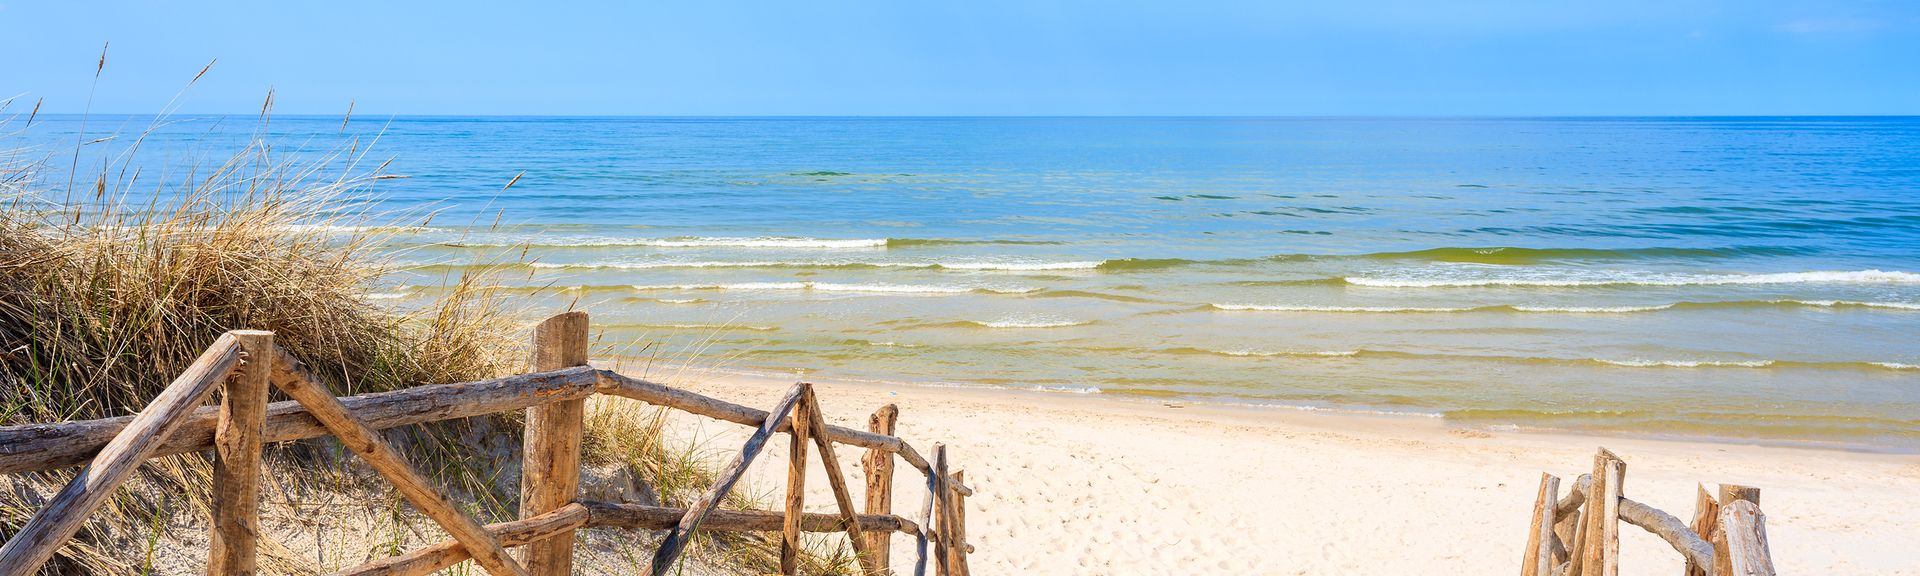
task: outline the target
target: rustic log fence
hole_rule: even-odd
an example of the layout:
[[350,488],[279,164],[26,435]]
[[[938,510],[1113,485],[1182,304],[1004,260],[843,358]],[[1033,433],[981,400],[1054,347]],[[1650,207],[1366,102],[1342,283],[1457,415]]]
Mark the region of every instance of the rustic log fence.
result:
[[[588,321],[586,313],[572,312],[550,318],[534,328],[531,374],[338,398],[298,359],[273,344],[271,332],[237,331],[223,335],[144,409],[132,417],[0,427],[0,474],[85,467],[0,548],[0,576],[22,576],[38,571],[144,461],[162,456],[212,450],[214,503],[210,525],[209,575],[256,574],[262,445],[332,435],[374,469],[423,514],[445,529],[454,539],[337,572],[339,576],[431,574],[470,559],[494,576],[555,576],[571,574],[573,533],[581,528],[612,527],[668,531],[649,564],[648,574],[668,574],[697,530],[782,532],[781,572],[796,574],[800,532],[845,533],[863,575],[889,575],[890,535],[911,534],[917,545],[916,576],[927,574],[930,552],[936,574],[966,576],[972,546],[965,541],[964,498],[972,494],[961,471],[949,472],[946,447],[936,443],[931,463],[893,432],[898,408],[888,404],[872,415],[868,432],[827,424],[809,383],[795,384],[772,410],[764,411],[588,366]],[[618,396],[756,428],[718,482],[687,509],[578,500],[579,470],[586,398],[597,393]],[[423,478],[380,433],[381,429],[525,409],[527,414],[519,520],[482,526]],[[784,511],[723,510],[718,507],[774,433],[789,433],[790,469]],[[927,478],[924,510],[917,523],[892,514],[892,486],[895,456],[922,472]],[[835,514],[804,513],[804,478],[809,444],[818,451],[838,508]],[[865,447],[865,511],[856,511],[833,445]],[[268,404],[268,387],[278,388],[293,400]],[[225,389],[219,406],[200,407],[216,387]]]
[[1521,576],[1618,576],[1619,526],[1623,520],[1662,538],[1686,559],[1686,576],[1771,576],[1775,575],[1765,534],[1764,517],[1758,506],[1759,489],[1723,483],[1717,499],[1699,486],[1692,523],[1624,496],[1625,461],[1603,447],[1596,453],[1592,473],[1580,475],[1564,498],[1558,495],[1561,479],[1543,472],[1533,509]]

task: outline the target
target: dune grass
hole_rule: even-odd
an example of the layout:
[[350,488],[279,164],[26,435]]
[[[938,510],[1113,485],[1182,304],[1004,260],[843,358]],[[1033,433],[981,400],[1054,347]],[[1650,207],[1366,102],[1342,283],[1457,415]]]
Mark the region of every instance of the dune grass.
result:
[[[370,194],[384,175],[379,168],[361,170],[358,143],[343,153],[283,159],[261,140],[217,164],[172,182],[145,182],[132,162],[130,149],[84,179],[53,169],[24,150],[0,148],[0,378],[0,425],[112,417],[137,412],[222,332],[237,329],[272,330],[276,343],[307,362],[340,395],[480,379],[525,370],[523,340],[531,317],[506,300],[485,268],[446,278],[439,300],[403,311],[379,306],[365,296],[394,266],[383,240],[425,215],[376,213]],[[442,537],[329,439],[270,446],[271,480],[262,502],[288,518],[334,513],[341,497],[376,508],[381,534],[332,555],[281,542],[283,534],[264,534],[263,569],[271,573],[311,573],[354,565],[368,557],[396,553]],[[180,518],[206,518],[211,469],[201,454],[152,460],[46,569],[57,574],[168,574],[166,549],[182,547]],[[389,431],[414,463],[486,521],[508,520],[516,512],[518,415],[499,415]],[[712,482],[715,472],[697,447],[673,445],[663,434],[660,412],[642,405],[597,403],[589,426],[588,459],[600,463],[619,463],[656,489],[661,501],[683,504]],[[713,562],[711,572],[763,573],[778,562],[778,540],[755,535],[709,534],[697,541],[693,556]],[[0,490],[0,529],[11,535],[74,470],[9,476]],[[808,557],[809,573],[850,573],[843,552]],[[766,503],[736,496],[733,505],[761,507]]]

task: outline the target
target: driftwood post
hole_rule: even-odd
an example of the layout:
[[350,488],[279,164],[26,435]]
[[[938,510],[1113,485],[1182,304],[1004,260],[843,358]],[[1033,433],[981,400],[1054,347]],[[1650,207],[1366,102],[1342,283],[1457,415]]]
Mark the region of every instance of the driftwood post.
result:
[[[959,576],[970,576],[970,568],[968,564],[969,546],[966,537],[966,519],[965,496],[956,489],[952,493],[953,507],[952,505],[953,517],[951,532],[955,546],[953,553],[956,561],[955,565]],[[964,485],[964,470],[955,470],[950,477],[954,486]]]
[[[1715,549],[1715,576],[1728,576],[1754,574],[1772,574],[1770,559],[1764,563],[1765,571],[1760,572],[1750,556],[1746,558],[1736,558],[1736,554],[1743,553],[1751,554],[1756,543],[1762,555],[1767,554],[1764,532],[1758,508],[1760,492],[1758,488],[1742,485],[1722,484],[1719,491],[1718,508],[1711,540]],[[1742,512],[1736,513],[1731,509],[1736,502],[1744,502],[1750,505],[1752,513]],[[1730,517],[1752,522],[1751,526],[1734,526],[1729,524]],[[1742,532],[1746,535],[1730,535],[1729,532]],[[1757,539],[1752,533],[1758,529]],[[1743,545],[1745,549],[1735,550]]]
[[257,572],[256,550],[259,531],[259,484],[261,477],[263,428],[265,423],[269,384],[275,352],[272,333],[261,331],[231,331],[244,356],[243,364],[235,368],[225,382],[216,431],[212,478],[213,504],[207,573],[214,576],[251,576]]
[[302,378],[275,378],[274,384],[296,401],[307,408],[312,416],[336,436],[344,446],[358,455],[423,513],[442,527],[471,554],[474,561],[494,576],[529,576],[524,568],[507,553],[498,540],[477,521],[464,513],[444,495],[435,489],[375,430],[354,415],[321,384]]
[[[1702,486],[1697,485],[1696,506],[1695,514],[1689,526],[1693,532],[1708,542],[1714,542],[1714,533],[1718,526],[1719,510],[1720,506],[1713,496]],[[1707,567],[1688,559],[1685,572],[1687,576],[1708,576]]]
[[1580,547],[1574,554],[1569,576],[1618,576],[1618,548],[1619,502],[1625,469],[1624,460],[1602,447],[1595,456],[1591,487],[1583,512],[1584,524],[1581,528]]
[[1559,478],[1543,472],[1535,504],[1526,547],[1522,571],[1522,576],[1551,576],[1553,564],[1552,541],[1553,537],[1554,512],[1558,499],[1558,490]]
[[222,336],[100,450],[97,456],[42,509],[31,517],[0,549],[0,575],[10,576],[32,574],[50,559],[60,547],[80,529],[87,519],[111,494],[169,435],[239,361],[240,353],[233,335]]
[[1716,575],[1721,576],[1774,576],[1775,572],[1770,559],[1770,552],[1764,525],[1764,515],[1754,502],[1747,500],[1736,500],[1722,504],[1720,515],[1721,538],[1716,550]]
[[[876,571],[867,548],[863,532],[858,521],[858,512],[854,507],[841,467],[831,443],[826,437],[825,420],[813,390],[809,387],[802,397],[807,416],[805,424],[809,435],[821,453],[821,458],[837,508],[846,525],[845,530],[857,564],[866,575],[873,576],[884,576]],[[801,422],[795,422],[795,429],[799,430]]]
[[690,505],[678,522],[663,539],[652,560],[647,574],[662,576],[668,573],[694,532],[744,474],[751,463],[763,448],[767,440],[787,417],[805,390],[804,385],[796,385],[765,415],[755,432],[747,440],[726,473],[701,498]]
[[938,541],[940,573],[947,576],[958,576],[955,568],[957,551],[953,536],[952,515],[952,497],[954,493],[950,483],[951,479],[947,467],[947,452],[945,444],[936,444],[934,451],[934,475],[937,480],[935,488],[935,505],[936,511],[934,523],[938,526]]
[[[892,515],[892,488],[894,465],[894,457],[891,452],[875,448],[868,450],[863,458],[866,490],[866,513],[872,515]],[[868,533],[866,546],[873,563],[873,572],[884,576],[890,572],[890,534],[886,533]],[[871,415],[869,421],[869,431],[879,435],[895,436],[898,414],[897,405],[887,404]]]
[[780,558],[780,567],[782,575],[791,576],[797,574],[798,557],[801,549],[801,525],[804,513],[804,499],[805,465],[807,457],[807,445],[812,427],[811,422],[816,416],[806,399],[811,393],[810,384],[799,384],[801,399],[793,412],[793,424],[790,433],[790,456],[785,504],[785,518]]
[[[578,492],[585,406],[585,398],[561,400],[534,406],[526,410],[520,509],[520,518],[531,518],[556,510],[573,502]],[[574,311],[550,317],[533,330],[530,366],[535,373],[588,365],[589,318],[585,312]],[[573,532],[569,531],[525,547],[521,555],[528,571],[535,576],[566,576],[572,573]]]

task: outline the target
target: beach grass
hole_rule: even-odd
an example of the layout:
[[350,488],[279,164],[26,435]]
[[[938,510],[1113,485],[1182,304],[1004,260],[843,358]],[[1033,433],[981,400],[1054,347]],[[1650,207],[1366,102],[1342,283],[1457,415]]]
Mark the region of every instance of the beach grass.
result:
[[[140,138],[82,177],[77,153],[68,171],[31,150],[0,147],[0,319],[0,426],[122,416],[139,411],[222,332],[239,329],[273,330],[276,343],[307,362],[339,396],[481,379],[525,370],[523,340],[531,316],[499,293],[487,266],[446,277],[438,300],[401,311],[375,304],[366,296],[396,265],[382,246],[387,236],[431,215],[378,213],[373,193],[385,167],[361,168],[366,153],[357,142],[345,151],[315,155],[279,154],[261,139],[220,162],[167,182],[143,177],[132,160]],[[262,568],[273,573],[314,573],[358,564],[369,557],[402,552],[438,537],[436,531],[330,439],[270,446],[267,462],[276,469],[263,499],[268,517],[298,518],[344,501],[369,503],[374,528],[329,529],[342,553],[301,549],[303,540],[267,533]],[[205,557],[194,545],[208,515],[211,469],[205,456],[191,454],[152,460],[48,566],[51,574],[170,574],[181,557]],[[388,431],[414,464],[487,521],[511,519],[515,514],[519,415],[508,414]],[[684,503],[712,482],[715,473],[705,451],[667,439],[657,409],[636,405],[596,409],[589,427],[588,460],[623,464],[668,502]],[[693,557],[720,572],[761,572],[778,562],[778,541],[753,535],[709,535],[696,542]],[[70,470],[10,476],[0,496],[0,528],[11,534],[74,472]],[[808,556],[814,573],[848,573],[842,553]],[[765,503],[736,495],[734,505],[763,507]]]

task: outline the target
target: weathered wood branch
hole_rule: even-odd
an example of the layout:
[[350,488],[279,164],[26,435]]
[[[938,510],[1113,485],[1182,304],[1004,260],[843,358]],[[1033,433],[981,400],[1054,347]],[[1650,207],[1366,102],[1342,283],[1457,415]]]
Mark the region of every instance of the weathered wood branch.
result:
[[1727,501],[1723,499],[1720,515],[1720,540],[1724,541],[1725,553],[1716,559],[1717,576],[1774,576],[1775,570],[1771,561],[1769,546],[1764,524],[1764,514],[1752,500],[1738,499]]
[[1711,566],[1715,552],[1713,546],[1694,532],[1685,522],[1665,512],[1623,496],[1619,501],[1619,519],[1640,527],[1662,538],[1690,562],[1702,566]]
[[[653,530],[673,528],[686,513],[687,509],[587,501],[578,503],[590,511],[589,527],[610,527]],[[731,510],[717,509],[710,512],[702,524],[703,528],[725,531],[779,532],[784,529],[784,513],[755,510]],[[913,522],[899,516],[862,514],[857,517],[860,528],[867,533],[891,533],[920,534],[919,526]],[[846,532],[845,518],[837,514],[806,513],[799,526],[803,532],[824,533]]]
[[260,529],[259,510],[259,485],[262,473],[262,432],[268,401],[272,361],[276,355],[271,331],[233,331],[234,336],[245,357],[225,381],[216,433],[212,479],[213,506],[209,537],[208,574],[214,576],[254,576],[258,570],[257,549]]
[[[333,573],[332,576],[420,576],[444,570],[470,558],[465,548],[455,541],[445,541],[397,556],[386,558]],[[532,518],[486,525],[486,530],[499,540],[502,546],[511,547],[544,541],[563,534],[571,535],[573,531],[588,524],[589,512],[585,506],[575,503]]]
[[[565,506],[577,499],[584,432],[585,398],[555,401],[526,408],[525,416],[520,505],[520,517],[533,517]],[[589,318],[585,312],[573,311],[551,317],[536,326],[532,336],[530,367],[538,372],[588,365],[589,345]],[[528,571],[537,576],[566,576],[572,573],[574,537],[570,532],[526,547],[520,551]]]
[[[600,374],[599,392],[629,398],[656,405],[668,407],[694,414],[750,426],[760,426],[767,416],[767,411],[712,398],[696,393],[623,375],[612,371],[602,370]],[[925,474],[932,474],[932,466],[910,446],[898,437],[882,435],[828,424],[826,438],[833,442],[893,452]],[[782,421],[776,432],[791,432],[791,423]],[[956,486],[965,495],[972,496],[974,491],[964,486]]]
[[441,526],[472,555],[474,561],[494,576],[528,576],[525,568],[507,554],[502,545],[474,519],[463,512],[443,494],[431,487],[423,476],[411,467],[394,447],[372,427],[354,417],[348,408],[325,387],[299,370],[304,365],[283,350],[274,360],[276,369],[273,383],[290,397],[299,402],[349,449],[367,463],[420,511]]
[[1552,529],[1554,521],[1553,508],[1557,502],[1557,492],[1560,478],[1543,472],[1537,495],[1529,530],[1527,543],[1522,562],[1522,576],[1550,576],[1552,568],[1553,550],[1552,546],[1553,536]]
[[854,507],[837,454],[825,436],[824,418],[813,390],[809,387],[803,396],[802,405],[806,407],[806,421],[807,433],[821,453],[821,458],[837,508],[846,522],[850,548],[854,552],[857,565],[869,576],[885,576],[884,572],[876,572],[876,565],[868,549],[866,541],[857,521],[858,512]]
[[1554,515],[1558,517],[1564,517],[1576,511],[1586,500],[1586,494],[1591,487],[1592,479],[1591,474],[1581,474],[1576,480],[1571,492],[1565,497],[1560,499],[1556,505]]
[[181,425],[185,415],[207,398],[211,391],[241,360],[241,352],[232,334],[222,336],[148,405],[98,450],[98,455],[42,509],[31,517],[0,549],[0,575],[10,576],[32,574],[50,559],[138,466],[153,455],[157,448]]
[[[894,453],[878,449],[868,449],[863,458],[863,469],[865,473],[866,501],[866,514],[892,515],[892,489],[894,465]],[[883,575],[890,574],[891,537],[886,533],[870,533],[866,535],[869,553],[874,562],[874,570]],[[895,435],[899,409],[893,404],[886,404],[869,417],[869,432],[890,436]]]
[[804,385],[797,384],[777,403],[771,412],[774,416],[770,418],[763,415],[759,427],[745,442],[740,452],[717,483],[691,506],[664,538],[652,559],[648,573],[652,575],[664,575],[668,573],[687,542],[708,516],[713,513],[720,502],[744,474],[751,463],[758,455],[777,426],[784,423],[805,389]]
[[789,448],[788,479],[786,486],[785,517],[779,559],[780,573],[786,576],[797,576],[799,557],[803,545],[800,526],[804,512],[805,481],[809,434],[813,428],[809,422],[817,418],[807,400],[811,388],[809,384],[800,383],[801,397],[793,409]]
[[[592,396],[599,374],[589,367],[578,368],[453,384],[422,386],[394,391],[339,398],[355,417],[378,429],[513,411],[548,402]],[[135,419],[131,416],[93,420],[0,427],[0,474],[57,469],[85,464]],[[150,458],[212,449],[220,410],[206,406],[180,418],[179,427],[149,455]],[[325,436],[329,432],[295,401],[270,403],[262,433],[263,442],[280,442]],[[274,368],[276,374],[291,370],[310,379],[314,376],[303,366]]]

